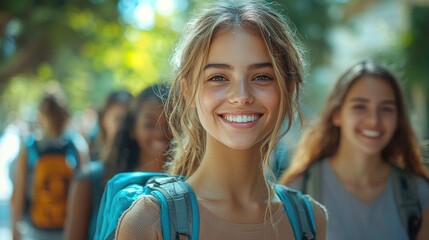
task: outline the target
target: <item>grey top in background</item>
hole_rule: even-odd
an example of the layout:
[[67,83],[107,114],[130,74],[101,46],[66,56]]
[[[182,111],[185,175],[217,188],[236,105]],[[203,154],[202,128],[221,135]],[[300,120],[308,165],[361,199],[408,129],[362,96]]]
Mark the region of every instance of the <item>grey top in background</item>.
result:
[[[375,200],[369,203],[365,203],[357,199],[345,189],[332,168],[331,162],[328,160],[322,162],[321,179],[321,203],[328,209],[328,218],[327,239],[332,240],[347,240],[376,239],[403,240],[408,239],[407,231],[401,222],[398,210],[395,201],[392,180],[390,177],[382,194]],[[429,208],[429,185],[425,180],[420,177],[416,177],[417,188],[422,209],[423,212]],[[290,184],[290,187],[302,190],[303,182],[302,176]]]

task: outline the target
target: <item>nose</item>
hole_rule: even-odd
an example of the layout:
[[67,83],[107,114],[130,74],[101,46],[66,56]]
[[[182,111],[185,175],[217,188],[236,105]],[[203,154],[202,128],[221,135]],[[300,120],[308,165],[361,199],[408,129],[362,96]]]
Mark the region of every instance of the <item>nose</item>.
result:
[[367,119],[368,124],[370,124],[370,126],[378,126],[379,122],[380,124],[381,112],[379,110],[375,109],[370,111],[369,111]]
[[245,79],[244,78],[237,81],[236,81],[232,84],[231,85],[230,93],[229,102],[233,104],[244,105],[248,104],[253,103],[254,99],[253,95],[252,95],[250,83]]

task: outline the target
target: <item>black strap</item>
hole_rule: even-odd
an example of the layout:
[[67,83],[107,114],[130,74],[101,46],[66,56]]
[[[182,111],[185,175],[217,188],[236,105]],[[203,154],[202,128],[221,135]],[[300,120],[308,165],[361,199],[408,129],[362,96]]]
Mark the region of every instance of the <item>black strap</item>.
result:
[[312,196],[315,200],[320,202],[322,197],[321,194],[321,190],[322,168],[322,163],[323,159],[320,159],[312,164],[309,169],[305,172],[303,183],[303,193]]
[[412,175],[408,172],[397,167],[393,166],[392,168],[393,184],[395,199],[402,223],[407,230],[408,236],[410,240],[416,239],[417,234],[421,226],[422,220],[422,216],[420,203],[418,197],[417,187]]

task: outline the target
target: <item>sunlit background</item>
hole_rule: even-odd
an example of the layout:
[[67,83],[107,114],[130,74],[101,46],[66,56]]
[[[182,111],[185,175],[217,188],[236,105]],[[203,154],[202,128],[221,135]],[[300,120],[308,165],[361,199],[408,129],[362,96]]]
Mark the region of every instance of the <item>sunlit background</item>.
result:
[[[11,235],[8,230],[9,210],[7,206],[12,190],[8,167],[18,153],[20,140],[35,127],[37,104],[46,85],[57,85],[63,88],[69,100],[69,105],[73,113],[73,126],[85,135],[94,123],[86,119],[94,109],[98,109],[109,90],[125,88],[135,94],[148,85],[158,81],[168,80],[171,76],[169,58],[174,43],[194,8],[209,1],[185,0],[1,0],[0,5],[0,239],[7,239]],[[413,125],[420,140],[429,139],[429,59],[429,0],[278,0],[273,2],[284,7],[283,13],[290,17],[307,55],[306,83],[302,97],[302,102],[305,124],[317,115],[329,89],[344,70],[360,60],[372,58],[388,65],[400,74],[406,90]],[[292,138],[299,137],[300,127],[295,125]]]

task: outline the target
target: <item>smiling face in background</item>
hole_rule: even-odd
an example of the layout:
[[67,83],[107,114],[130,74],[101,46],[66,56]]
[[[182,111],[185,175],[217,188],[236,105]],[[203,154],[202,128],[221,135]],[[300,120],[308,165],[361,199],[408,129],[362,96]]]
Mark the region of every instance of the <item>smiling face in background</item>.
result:
[[262,141],[272,130],[275,125],[278,114],[280,101],[280,92],[271,59],[264,42],[260,35],[251,31],[235,28],[218,31],[213,37],[206,64],[204,64],[203,77],[200,90],[195,100],[195,104],[200,121],[207,133],[207,141],[217,141],[232,149],[249,149]]
[[333,116],[333,124],[340,127],[340,143],[348,147],[348,149],[356,149],[368,155],[380,155],[382,150],[389,144],[396,130],[398,116],[394,91],[387,81],[369,75],[365,75],[356,80],[349,90],[343,102],[341,109]]
[[145,157],[152,159],[163,159],[166,157],[165,152],[168,148],[169,142],[169,135],[168,124],[165,115],[163,111],[163,105],[159,102],[154,100],[150,100],[147,102],[143,103],[136,117],[134,132],[134,137],[141,150],[142,153],[146,155]]

